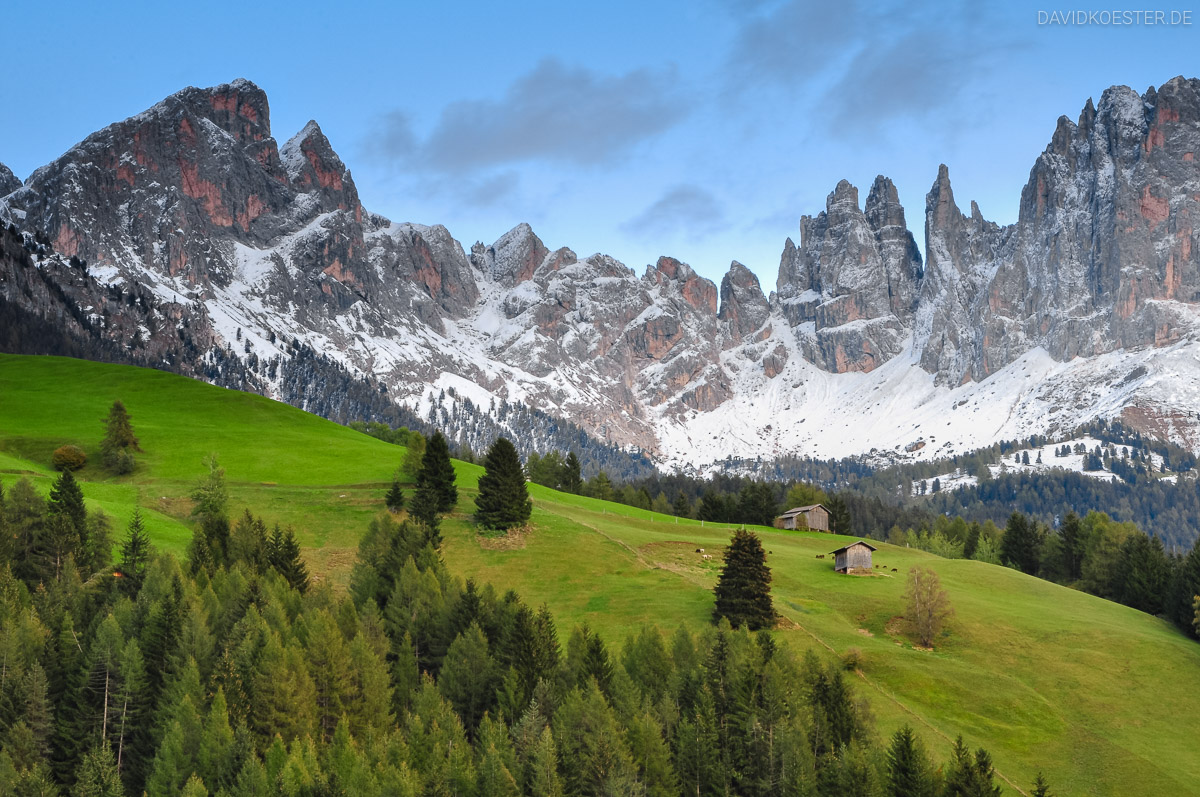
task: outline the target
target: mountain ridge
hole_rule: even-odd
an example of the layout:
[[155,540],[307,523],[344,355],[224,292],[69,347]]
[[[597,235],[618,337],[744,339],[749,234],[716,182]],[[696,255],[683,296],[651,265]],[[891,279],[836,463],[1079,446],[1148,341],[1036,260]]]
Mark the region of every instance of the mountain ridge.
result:
[[[878,176],[861,206],[857,188],[841,180],[821,213],[800,219],[800,243],[785,240],[774,292],[765,296],[757,275],[735,260],[718,285],[666,255],[642,274],[603,254],[580,258],[567,247],[551,250],[526,223],[519,224],[491,245],[462,246],[444,227],[396,223],[363,208],[350,172],[314,120],[280,147],[271,134],[267,95],[246,79],[207,89],[186,88],[144,112],[93,134],[0,199],[0,212],[63,256],[87,262],[89,273],[105,286],[144,286],[168,311],[144,337],[168,339],[187,320],[205,359],[220,345],[236,360],[276,362],[291,356],[283,340],[302,341],[421,411],[449,386],[484,408],[494,399],[517,401],[574,421],[608,442],[644,449],[667,466],[710,467],[727,456],[768,458],[785,454],[927,456],[1113,416],[1196,451],[1200,449],[1200,420],[1188,407],[1200,388],[1195,342],[1200,334],[1200,265],[1193,221],[1200,209],[1200,176],[1193,157],[1200,138],[1200,81],[1179,77],[1143,94],[1113,86],[1074,121],[1061,117],[1022,194],[1019,221],[1003,227],[960,210],[943,164],[926,199],[924,259],[890,179]],[[265,373],[254,389],[280,396],[278,378]]]

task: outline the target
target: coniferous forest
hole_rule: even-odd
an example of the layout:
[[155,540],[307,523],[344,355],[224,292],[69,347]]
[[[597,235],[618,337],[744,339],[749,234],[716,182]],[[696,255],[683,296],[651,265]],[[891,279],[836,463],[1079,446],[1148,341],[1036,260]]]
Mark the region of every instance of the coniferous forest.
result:
[[137,514],[126,529],[114,529],[103,513],[87,511],[70,471],[63,472],[46,500],[24,479],[5,485],[0,513],[0,793],[18,795],[479,795],[812,795],[902,793],[915,781],[925,794],[991,794],[995,776],[986,750],[969,751],[960,741],[945,761],[933,760],[910,728],[881,740],[873,729],[870,708],[854,695],[841,661],[797,656],[766,631],[733,630],[726,621],[700,633],[644,627],[623,640],[605,640],[582,626],[561,638],[548,608],[527,606],[518,595],[454,577],[443,560],[435,528],[382,512],[364,531],[347,595],[311,583],[290,530],[271,529],[248,509],[231,521],[220,468],[214,460],[196,488],[195,536],[188,561],[153,552]]

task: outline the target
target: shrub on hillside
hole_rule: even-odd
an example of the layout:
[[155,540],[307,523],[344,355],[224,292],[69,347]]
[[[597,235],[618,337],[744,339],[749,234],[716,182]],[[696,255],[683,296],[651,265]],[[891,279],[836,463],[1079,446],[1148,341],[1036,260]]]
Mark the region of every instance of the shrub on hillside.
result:
[[68,444],[55,449],[52,455],[52,463],[55,469],[75,471],[83,467],[87,459],[86,454],[80,447]]

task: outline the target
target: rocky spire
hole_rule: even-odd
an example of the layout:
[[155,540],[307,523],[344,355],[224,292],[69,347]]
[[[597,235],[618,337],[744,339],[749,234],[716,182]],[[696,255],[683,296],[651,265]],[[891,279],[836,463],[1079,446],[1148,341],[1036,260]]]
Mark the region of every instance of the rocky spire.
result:
[[720,310],[717,317],[727,325],[727,332],[732,342],[740,342],[749,335],[760,330],[769,318],[770,308],[760,286],[758,279],[746,266],[735,260],[722,280],[720,288]]
[[322,211],[347,210],[352,211],[361,224],[362,210],[357,191],[349,171],[333,149],[317,122],[311,121],[281,148],[280,156],[292,188],[301,193],[313,193],[318,195]]
[[0,198],[16,190],[21,187],[22,183],[8,167],[4,164],[0,162]]

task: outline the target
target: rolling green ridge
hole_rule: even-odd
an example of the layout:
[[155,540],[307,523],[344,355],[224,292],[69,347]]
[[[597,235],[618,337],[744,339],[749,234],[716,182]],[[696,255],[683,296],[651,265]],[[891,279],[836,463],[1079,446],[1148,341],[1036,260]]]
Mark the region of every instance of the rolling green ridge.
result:
[[[956,733],[993,754],[998,770],[1025,790],[1042,768],[1058,795],[1200,794],[1200,647],[1157,618],[1008,569],[881,544],[874,577],[837,576],[826,554],[852,538],[759,529],[773,571],[775,605],[783,616],[779,639],[798,648],[816,647],[827,655],[858,647],[865,660],[857,692],[869,700],[882,734],[911,722],[942,761]],[[50,453],[65,442],[82,446],[90,458],[79,475],[89,506],[113,515],[118,538],[135,505],[142,506],[151,535],[160,547],[182,554],[191,536],[188,495],[209,453],[216,453],[229,481],[232,511],[247,507],[270,522],[294,526],[315,577],[344,585],[366,522],[382,508],[382,497],[404,450],[279,403],[155,371],[57,358],[0,355],[0,480],[6,487],[23,475],[47,492],[54,477]],[[732,530],[530,486],[535,508],[531,530],[501,538],[479,536],[468,520],[479,474],[477,466],[456,462],[460,492],[459,510],[443,523],[445,560],[457,574],[518,592],[531,605],[547,603],[563,631],[585,621],[614,644],[644,624],[701,626],[709,621],[721,550]],[[937,571],[956,611],[934,651],[915,649],[898,617],[902,612],[906,570],[917,563]],[[117,397],[127,405],[143,450],[134,474],[114,479],[96,466],[104,414]]]

